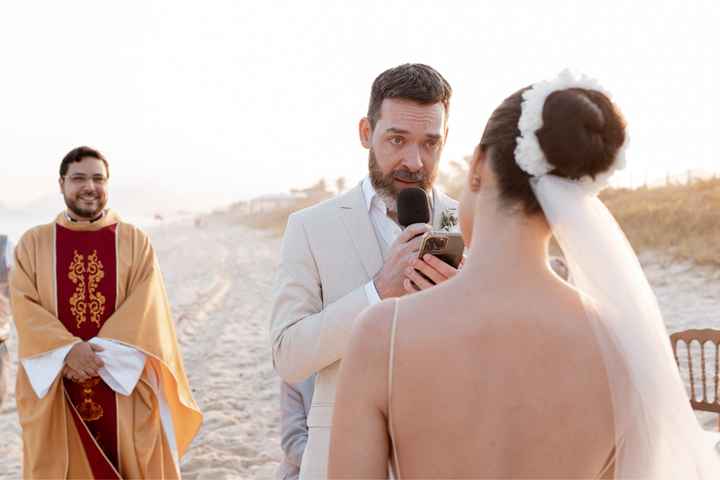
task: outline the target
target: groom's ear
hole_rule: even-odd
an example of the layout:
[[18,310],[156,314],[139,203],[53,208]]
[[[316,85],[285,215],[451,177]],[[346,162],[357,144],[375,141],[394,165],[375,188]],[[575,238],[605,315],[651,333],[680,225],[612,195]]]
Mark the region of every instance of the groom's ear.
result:
[[476,192],[481,188],[483,175],[487,161],[487,157],[486,153],[482,147],[479,144],[476,148],[472,158],[468,174],[471,191]]
[[360,121],[358,126],[358,130],[361,143],[366,149],[370,149],[372,145],[371,139],[372,135],[372,128],[369,120],[367,117],[363,117]]

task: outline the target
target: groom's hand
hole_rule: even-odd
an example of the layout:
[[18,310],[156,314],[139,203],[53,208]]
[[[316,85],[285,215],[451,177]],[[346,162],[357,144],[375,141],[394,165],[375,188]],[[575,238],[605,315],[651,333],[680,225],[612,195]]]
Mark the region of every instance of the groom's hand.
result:
[[373,279],[375,287],[381,299],[404,296],[407,292],[404,285],[407,269],[413,259],[417,258],[423,234],[430,231],[431,227],[426,224],[414,224],[409,226],[402,232],[391,246],[386,262],[378,273]]
[[422,259],[415,258],[410,261],[410,265],[406,271],[406,278],[403,285],[406,293],[412,293],[430,288],[447,280],[455,276],[464,262],[464,258],[457,269],[448,264],[431,254],[425,254]]

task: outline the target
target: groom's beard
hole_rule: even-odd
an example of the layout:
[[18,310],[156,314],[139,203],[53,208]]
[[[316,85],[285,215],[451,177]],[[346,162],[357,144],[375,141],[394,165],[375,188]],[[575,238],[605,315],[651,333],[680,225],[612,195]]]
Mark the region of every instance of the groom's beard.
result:
[[369,174],[371,182],[375,190],[385,203],[389,211],[393,212],[397,212],[397,197],[399,190],[393,180],[398,179],[402,181],[417,182],[419,187],[428,192],[430,191],[437,175],[436,171],[430,176],[426,175],[423,170],[416,172],[411,172],[404,169],[399,169],[384,175],[379,166],[373,149],[371,148],[369,152]]

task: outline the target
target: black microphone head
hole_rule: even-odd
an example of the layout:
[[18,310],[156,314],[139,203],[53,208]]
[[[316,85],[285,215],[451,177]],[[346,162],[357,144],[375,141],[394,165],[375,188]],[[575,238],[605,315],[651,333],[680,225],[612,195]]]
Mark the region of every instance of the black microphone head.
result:
[[423,189],[416,187],[410,187],[400,191],[397,198],[398,223],[404,227],[417,223],[430,223],[430,208],[427,193]]

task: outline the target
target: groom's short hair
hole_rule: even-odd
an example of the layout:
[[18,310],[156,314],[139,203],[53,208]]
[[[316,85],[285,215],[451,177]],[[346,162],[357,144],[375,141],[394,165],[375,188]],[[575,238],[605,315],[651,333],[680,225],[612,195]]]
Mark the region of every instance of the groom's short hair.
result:
[[373,129],[380,115],[380,111],[383,100],[387,98],[398,98],[411,100],[424,105],[433,104],[440,102],[444,107],[446,120],[449,110],[449,103],[452,93],[452,88],[444,77],[433,68],[427,65],[416,63],[406,63],[387,70],[381,73],[373,82],[367,116]]

